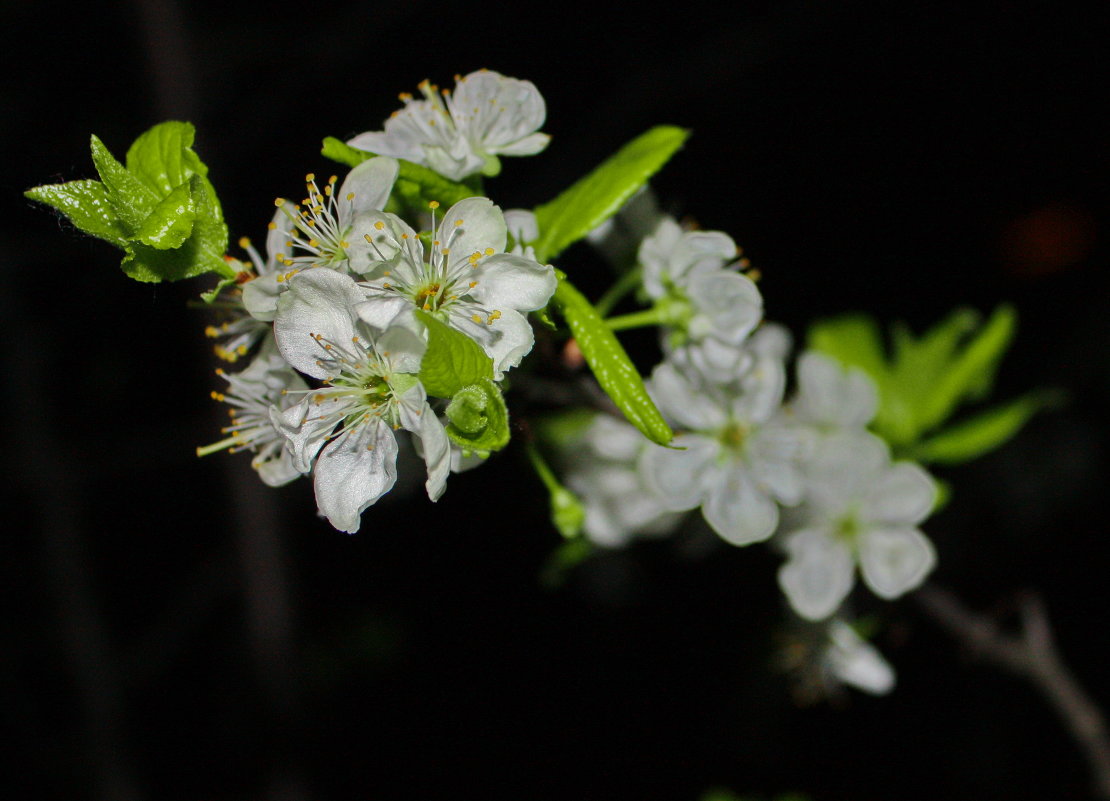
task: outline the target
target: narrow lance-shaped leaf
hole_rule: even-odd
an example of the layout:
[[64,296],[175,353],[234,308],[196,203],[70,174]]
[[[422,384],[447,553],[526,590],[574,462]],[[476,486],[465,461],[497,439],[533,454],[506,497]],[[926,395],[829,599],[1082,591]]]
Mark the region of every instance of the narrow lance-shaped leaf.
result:
[[651,129],[625,145],[615,154],[552,200],[537,207],[535,213],[539,231],[538,239],[531,244],[540,263],[548,262],[617,212],[648,179],[664,166],[685,141],[690,131],[672,126],[659,126]]
[[673,438],[673,432],[646,391],[642,378],[615,335],[587,299],[559,272],[559,281],[552,300],[559,309],[571,330],[582,353],[602,388],[632,424],[652,441],[662,445],[668,445]]
[[955,425],[925,440],[911,450],[909,455],[918,461],[944,464],[959,464],[981,456],[1001,446],[1015,435],[1035,413],[1057,401],[1059,396],[1055,393],[1041,392],[1027,395],[1005,404],[994,407]]
[[982,328],[958,354],[950,360],[926,395],[919,410],[918,419],[922,432],[935,427],[948,418],[962,400],[982,396],[990,388],[997,365],[1012,340],[1016,327],[1016,313],[1011,306],[1000,306]]
[[100,139],[93,134],[90,145],[93,162],[107,191],[109,202],[118,216],[127,227],[129,234],[133,237],[153,210],[159,199],[154,190],[142,182],[115,159]]

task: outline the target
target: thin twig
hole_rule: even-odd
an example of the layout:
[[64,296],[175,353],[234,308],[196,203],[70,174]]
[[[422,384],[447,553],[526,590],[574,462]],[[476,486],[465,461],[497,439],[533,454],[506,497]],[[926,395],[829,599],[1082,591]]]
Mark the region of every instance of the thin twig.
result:
[[981,657],[1031,681],[1050,703],[1064,722],[1086,759],[1094,775],[1094,793],[1098,799],[1110,799],[1110,737],[1103,714],[1064,663],[1056,647],[1043,601],[1033,593],[1023,598],[1020,607],[1021,628],[1017,635],[1005,634],[992,618],[969,610],[950,591],[928,584],[914,595],[923,610],[943,628]]

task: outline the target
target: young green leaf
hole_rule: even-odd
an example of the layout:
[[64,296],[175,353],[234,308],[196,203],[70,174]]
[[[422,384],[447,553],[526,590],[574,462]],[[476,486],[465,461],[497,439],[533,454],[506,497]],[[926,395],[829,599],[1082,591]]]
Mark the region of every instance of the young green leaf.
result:
[[452,398],[445,412],[448,422],[446,432],[453,441],[465,450],[481,453],[487,453],[501,449],[509,443],[510,435],[507,409],[500,389],[492,379],[484,378],[475,383],[460,389]]
[[125,161],[128,171],[162,197],[188,182],[195,173],[206,177],[207,168],[191,148],[195,137],[195,130],[192,124],[186,122],[168,121],[156,125],[138,137],[128,150]]
[[998,364],[1012,340],[1016,327],[1016,312],[1012,307],[1003,305],[996,309],[989,320],[963,349],[947,361],[939,372],[934,383],[923,397],[918,413],[918,422],[922,431],[929,430],[947,419],[961,401],[982,397],[990,388]]
[[463,388],[493,377],[492,360],[473,339],[445,324],[428,312],[417,310],[416,315],[426,327],[428,334],[428,346],[421,363],[419,378],[428,394],[435,397],[451,398]]
[[141,227],[158,202],[159,198],[155,191],[141,181],[116,160],[100,139],[93,134],[90,145],[93,162],[107,191],[108,199],[112,208],[127,228],[132,237]]
[[183,184],[170,191],[168,195],[159,202],[143,222],[136,234],[136,238],[144,244],[162,250],[179,248],[192,232],[196,216],[196,207],[188,184]]
[[674,155],[689,135],[689,131],[672,126],[656,126],[628,143],[598,167],[552,200],[534,209],[540,234],[532,244],[538,261],[546,263],[616,213],[632,195]]
[[929,463],[960,464],[990,452],[1011,439],[1035,413],[1056,402],[1058,396],[1054,393],[1040,392],[1029,394],[1008,403],[993,407],[969,419],[959,423],[925,440],[911,450],[910,455],[916,460]]
[[82,232],[106,241],[122,249],[128,240],[128,230],[109,203],[107,191],[101,182],[93,180],[78,180],[65,183],[36,187],[24,193],[26,197],[49,206],[62,213]]
[[673,438],[673,432],[647,393],[642,378],[613,332],[585,297],[559,272],[559,281],[552,300],[559,309],[571,330],[582,353],[602,388],[634,426],[652,441],[662,445],[668,445]]

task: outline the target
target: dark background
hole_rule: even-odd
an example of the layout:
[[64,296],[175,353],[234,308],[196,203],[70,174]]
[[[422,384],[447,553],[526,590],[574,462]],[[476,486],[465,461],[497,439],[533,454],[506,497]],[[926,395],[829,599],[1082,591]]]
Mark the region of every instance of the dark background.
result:
[[[295,193],[305,171],[327,172],[318,141],[378,128],[402,91],[484,66],[535,82],[547,100],[552,145],[539,157],[510,161],[488,190],[505,208],[542,202],[636,134],[661,121],[693,128],[694,136],[654,184],[671,211],[732,234],[762,273],[768,316],[801,333],[812,318],[855,309],[922,327],[963,303],[987,312],[1001,300],[1016,303],[1022,328],[1001,372],[997,397],[1057,386],[1071,399],[988,459],[940,474],[955,484],[953,503],[926,526],[941,555],[935,578],[976,608],[1004,615],[1023,590],[1044,594],[1063,652],[1096,701],[1107,707],[1107,403],[1110,397],[1106,15],[1075,3],[712,3],[693,0],[656,9],[632,4],[301,3],[107,2],[79,14],[68,4],[6,0],[0,126],[4,204],[0,285],[3,367],[3,534],[0,693],[5,729],[3,796],[49,799],[695,799],[711,785],[767,795],[798,788],[817,800],[1089,798],[1087,767],[1043,699],[1022,682],[971,659],[908,601],[860,606],[885,622],[878,642],[900,674],[895,694],[800,707],[774,655],[785,634],[773,552],[735,549],[698,534],[593,558],[552,589],[537,580],[559,538],[547,522],[544,496],[514,447],[477,472],[453,477],[441,502],[397,497],[366,512],[361,533],[348,537],[317,520],[308,483],[270,491],[253,478],[245,456],[194,458],[193,447],[215,440],[223,412],[205,396],[218,387],[201,312],[186,307],[202,284],[145,286],[124,279],[112,248],[83,238],[19,194],[37,184],[92,176],[87,135],[96,132],[118,155],[144,129],[165,118],[190,118],[235,237],[262,239],[275,196]],[[573,249],[561,265],[593,290],[605,287],[590,253]],[[652,344],[633,338],[646,370]]]

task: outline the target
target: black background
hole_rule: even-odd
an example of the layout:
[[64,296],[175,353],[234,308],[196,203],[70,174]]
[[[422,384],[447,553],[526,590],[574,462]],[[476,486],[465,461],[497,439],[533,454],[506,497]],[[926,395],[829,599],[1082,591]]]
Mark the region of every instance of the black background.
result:
[[[0,277],[5,530],[0,698],[6,730],[4,795],[73,799],[691,799],[713,785],[766,795],[797,788],[817,800],[1089,798],[1087,768],[1045,702],[1023,683],[969,658],[909,602],[863,605],[886,623],[878,642],[900,673],[895,694],[799,708],[774,657],[784,618],[774,575],[779,559],[766,548],[734,549],[699,534],[596,557],[551,590],[536,579],[559,539],[547,522],[544,495],[514,447],[477,472],[452,477],[440,503],[400,495],[366,512],[361,533],[348,538],[317,519],[307,482],[273,492],[256,481],[244,457],[194,458],[193,447],[216,439],[222,411],[206,397],[216,380],[202,313],[185,307],[201,284],[144,286],[124,279],[112,248],[84,238],[19,195],[32,185],[93,176],[86,140],[94,131],[119,155],[139,132],[164,118],[192,119],[233,233],[261,239],[276,195],[294,194],[305,171],[327,172],[318,141],[377,128],[405,90],[484,66],[534,81],[547,99],[551,145],[541,157],[506,161],[488,191],[506,208],[546,200],[638,132],[663,121],[694,129],[692,139],[654,183],[669,210],[732,234],[762,273],[768,315],[801,335],[812,318],[855,309],[922,328],[961,303],[986,311],[1003,300],[1017,304],[1022,328],[999,376],[998,398],[1058,386],[1070,399],[989,458],[941,474],[956,486],[952,504],[926,526],[941,555],[936,577],[975,607],[1005,616],[1018,592],[1037,590],[1046,598],[1062,650],[1097,702],[1107,706],[1107,416],[1110,385],[1107,273],[1106,15],[1061,2],[881,3],[540,4],[107,2],[78,14],[70,4],[7,0],[0,126],[4,207]],[[593,291],[606,286],[596,260],[577,248],[561,264]],[[648,368],[651,338],[631,338]]]

